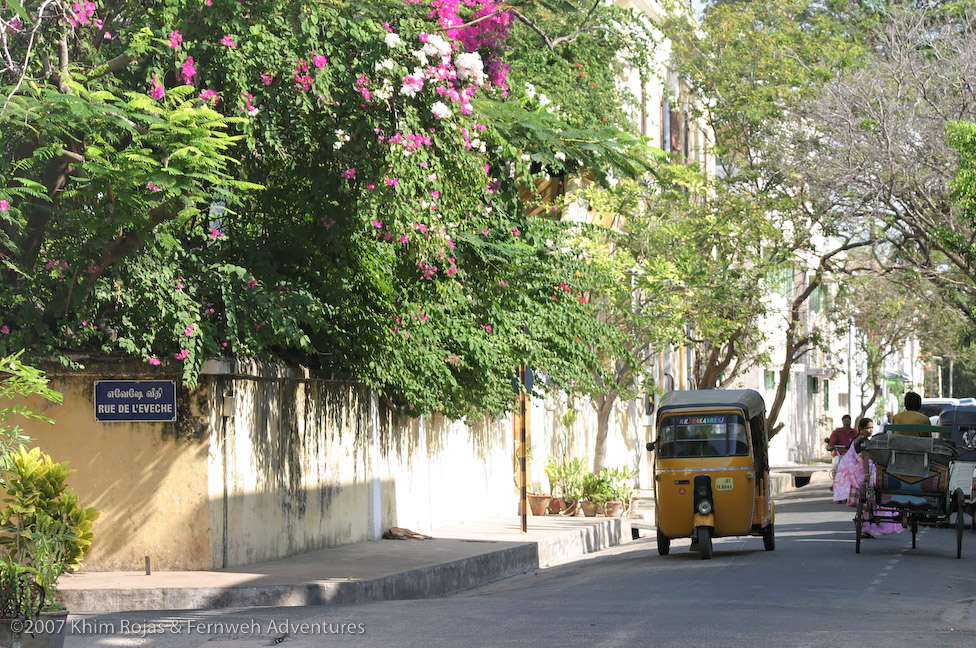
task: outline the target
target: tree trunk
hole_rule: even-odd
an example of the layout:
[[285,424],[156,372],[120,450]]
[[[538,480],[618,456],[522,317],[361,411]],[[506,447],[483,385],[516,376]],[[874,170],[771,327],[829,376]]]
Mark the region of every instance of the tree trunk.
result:
[[610,418],[614,408],[618,395],[617,391],[612,390],[604,395],[600,395],[597,399],[597,403],[598,425],[594,448],[593,467],[594,473],[599,473],[605,466],[607,445],[610,423]]

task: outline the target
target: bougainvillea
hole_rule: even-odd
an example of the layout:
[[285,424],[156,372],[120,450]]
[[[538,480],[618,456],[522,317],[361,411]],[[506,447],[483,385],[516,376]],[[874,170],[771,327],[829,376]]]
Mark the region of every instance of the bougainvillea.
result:
[[[145,5],[108,1],[74,6],[56,1],[23,3],[23,12],[0,11],[8,64],[0,73],[5,102],[0,109],[0,215],[3,286],[0,290],[0,350],[28,347],[40,355],[63,349],[135,354],[151,367],[180,368],[191,383],[206,357],[233,355],[294,359],[364,381],[417,411],[501,411],[511,403],[509,377],[518,363],[527,362],[549,375],[548,384],[587,387],[600,372],[600,352],[615,336],[592,317],[584,294],[591,286],[591,269],[568,246],[566,229],[549,221],[526,221],[514,171],[523,164],[476,108],[479,97],[507,100],[505,50],[512,18],[494,1],[377,2],[351,7],[329,3],[287,3],[262,0],[171,0]],[[44,65],[61,41],[66,47],[65,65],[55,71]],[[44,39],[29,40],[35,26]]]

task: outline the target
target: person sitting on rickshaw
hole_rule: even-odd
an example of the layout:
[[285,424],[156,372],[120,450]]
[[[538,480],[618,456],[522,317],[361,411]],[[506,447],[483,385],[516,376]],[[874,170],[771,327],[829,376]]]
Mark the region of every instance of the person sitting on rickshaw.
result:
[[931,425],[931,420],[920,411],[922,403],[921,396],[914,391],[910,391],[905,394],[904,399],[905,410],[895,415],[892,420],[892,424],[899,425],[906,424]]
[[[874,421],[869,418],[861,418],[858,423],[857,430],[858,436],[838,464],[833,497],[836,502],[847,502],[849,506],[858,506],[860,484],[867,480],[873,480],[876,467],[873,461],[869,459],[864,451],[864,445],[874,432]],[[874,535],[887,535],[901,532],[905,527],[899,522],[886,522],[875,523],[864,522],[862,537],[870,538]],[[879,507],[875,510],[890,512],[894,511]]]

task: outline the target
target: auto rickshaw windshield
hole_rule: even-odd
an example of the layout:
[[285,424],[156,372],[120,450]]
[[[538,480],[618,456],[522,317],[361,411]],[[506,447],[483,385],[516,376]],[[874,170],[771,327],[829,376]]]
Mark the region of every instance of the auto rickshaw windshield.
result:
[[738,456],[747,455],[749,451],[748,437],[742,417],[737,414],[688,415],[664,416],[658,442],[658,458]]

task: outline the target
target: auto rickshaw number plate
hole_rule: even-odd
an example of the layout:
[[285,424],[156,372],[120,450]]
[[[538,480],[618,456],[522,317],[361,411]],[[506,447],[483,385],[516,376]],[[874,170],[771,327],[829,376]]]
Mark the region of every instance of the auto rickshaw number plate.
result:
[[718,491],[727,491],[732,490],[734,485],[734,481],[732,477],[720,477],[716,478],[714,488]]

